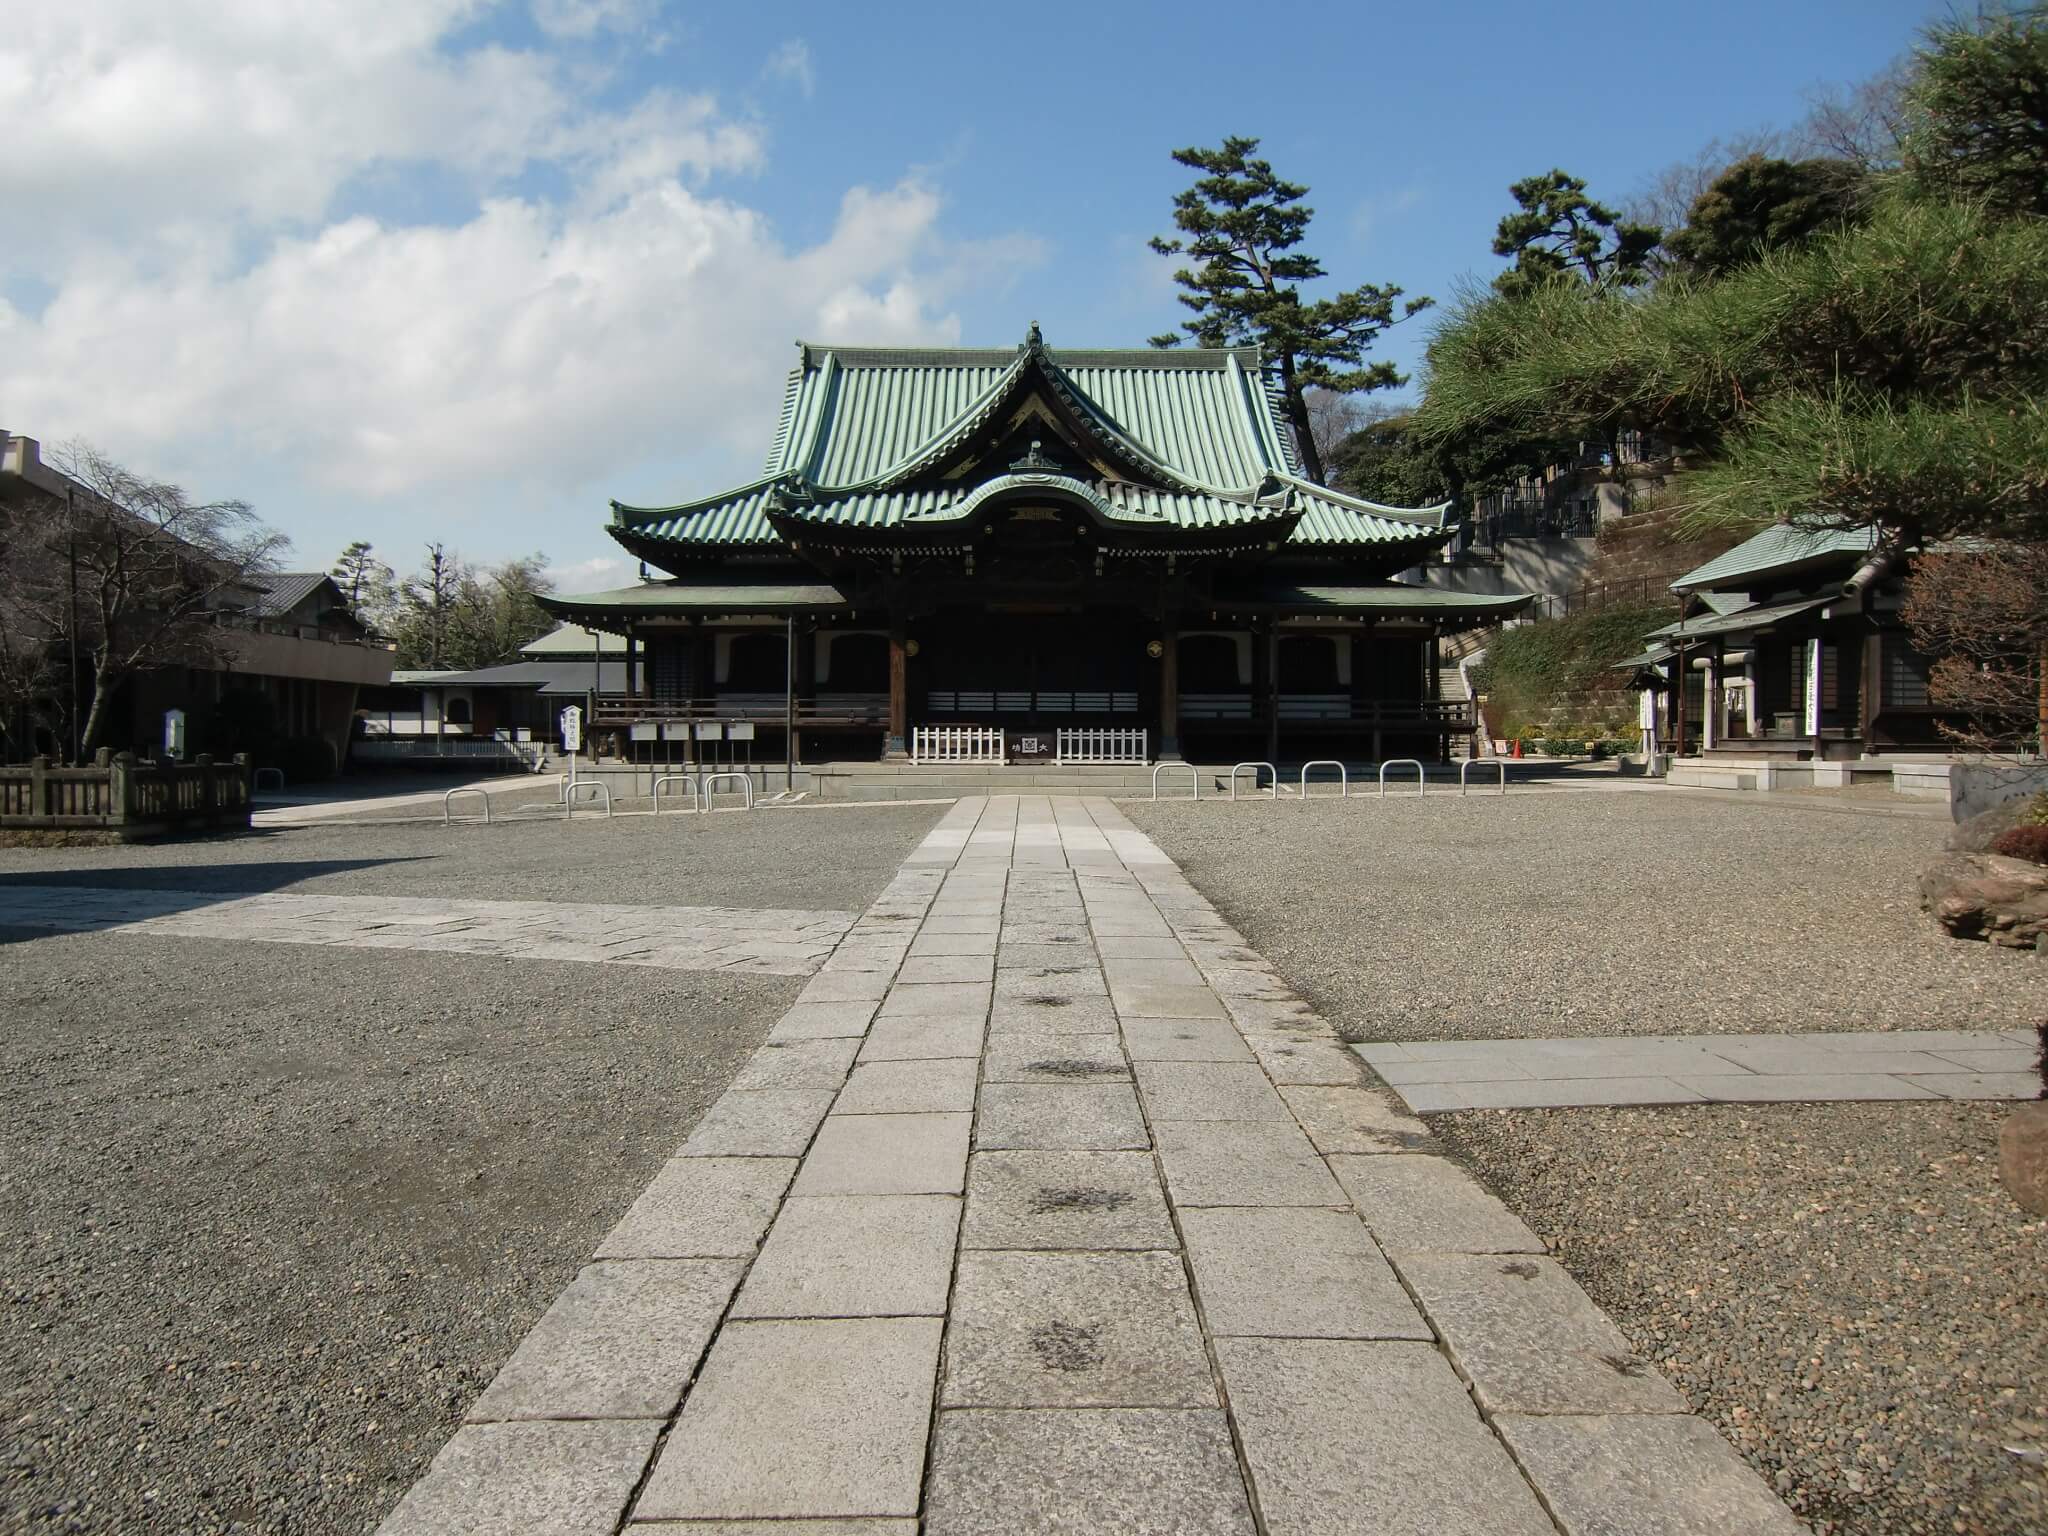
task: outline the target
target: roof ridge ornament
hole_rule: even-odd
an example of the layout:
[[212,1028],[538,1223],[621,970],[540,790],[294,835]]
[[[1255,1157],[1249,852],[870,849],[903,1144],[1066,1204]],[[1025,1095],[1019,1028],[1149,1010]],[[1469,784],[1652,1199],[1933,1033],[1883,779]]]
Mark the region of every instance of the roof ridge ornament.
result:
[[1066,467],[1043,452],[1041,439],[1033,438],[1028,451],[1008,467],[1011,474],[1038,474],[1071,475]]
[[1020,353],[1036,353],[1044,351],[1044,342],[1039,324],[1035,320],[1030,323],[1025,340],[1018,349]]

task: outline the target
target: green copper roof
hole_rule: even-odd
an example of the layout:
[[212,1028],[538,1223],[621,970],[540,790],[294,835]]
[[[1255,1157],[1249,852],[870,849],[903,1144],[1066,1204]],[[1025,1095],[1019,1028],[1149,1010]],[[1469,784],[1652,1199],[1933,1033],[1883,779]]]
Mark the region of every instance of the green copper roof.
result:
[[[1513,614],[1534,600],[1531,595],[1474,594],[1408,583],[1389,583],[1369,586],[1345,586],[1277,584],[1263,587],[1237,601],[1285,608],[1345,610],[1481,617]],[[1214,605],[1227,608],[1234,599],[1218,596]]]
[[1752,605],[1726,613],[1708,613],[1670,624],[1652,632],[1651,638],[1690,639],[1718,635],[1750,632],[1841,599],[1835,595],[1802,599],[1771,605]]
[[[1269,497],[1249,502],[1189,492],[1167,492],[1123,481],[1042,477],[1049,490],[1090,499],[1110,522],[1197,530],[1287,520],[1289,545],[1439,545],[1448,529],[1448,506],[1416,511],[1377,506],[1287,477]],[[1018,475],[1000,475],[985,482],[857,492],[806,502],[781,501],[777,508],[792,520],[842,528],[916,528],[963,518],[995,492],[1024,488]],[[681,545],[774,545],[781,542],[768,515],[776,484],[758,481],[720,498],[680,508],[622,509],[617,525],[636,537]]]
[[1009,350],[828,348],[804,345],[789,384],[766,472],[759,479],[718,495],[670,506],[613,505],[613,534],[627,547],[660,564],[664,545],[704,554],[726,548],[775,546],[802,525],[871,532],[963,522],[991,500],[1040,488],[1118,528],[1191,534],[1233,528],[1256,542],[1260,525],[1274,524],[1270,539],[1308,548],[1431,547],[1449,537],[1449,504],[1420,510],[1383,507],[1304,481],[1276,398],[1278,387],[1254,349],[1059,351],[1047,348],[1034,325],[1024,345]]
[[844,608],[847,600],[837,588],[825,583],[774,583],[695,579],[688,581],[649,581],[625,588],[578,594],[549,594],[538,599],[551,612],[569,614],[636,613],[696,611],[711,613],[779,612],[791,609]]
[[1300,506],[1303,515],[1290,541],[1297,544],[1346,544],[1391,542],[1437,534],[1453,526],[1452,505],[1449,501],[1427,509],[1400,509],[1369,502],[1287,475],[1283,481],[1292,489],[1294,502]]
[[[790,519],[825,526],[876,529],[933,525],[964,517],[994,492],[1025,488],[1028,480],[1091,501],[1110,522],[1194,530],[1296,519],[1285,540],[1294,545],[1381,545],[1414,542],[1424,546],[1440,543],[1449,527],[1449,505],[1419,510],[1387,508],[1285,476],[1261,499],[1242,500],[1206,493],[1164,491],[1133,483],[1055,476],[1029,477],[1010,474],[987,480],[892,490],[857,490],[807,501],[781,497],[776,506]],[[616,525],[640,538],[689,545],[774,545],[780,541],[769,515],[778,484],[767,479],[705,502],[665,509],[616,509]]]
[[1838,556],[1866,554],[1877,548],[1878,536],[1875,529],[1809,529],[1780,523],[1766,529],[1727,552],[1684,574],[1670,584],[1672,590],[1683,592],[1701,588],[1725,588],[1757,583],[1758,579],[1775,574],[1791,575],[1804,566],[1829,561]]
[[1032,361],[1041,361],[1083,414],[1181,479],[1209,488],[1234,489],[1256,486],[1268,473],[1299,470],[1256,350],[1060,351],[1033,345],[1011,350],[827,348],[804,344],[789,382],[766,472],[769,477],[798,476],[823,487],[843,487],[888,477],[985,424]]

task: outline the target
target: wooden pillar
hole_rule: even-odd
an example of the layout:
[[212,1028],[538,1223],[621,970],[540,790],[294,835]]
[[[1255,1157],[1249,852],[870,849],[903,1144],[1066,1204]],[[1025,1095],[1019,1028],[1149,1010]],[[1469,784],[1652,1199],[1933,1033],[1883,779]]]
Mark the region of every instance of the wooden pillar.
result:
[[[794,684],[796,697],[799,702],[799,715],[806,705],[816,709],[815,662],[817,625],[812,623],[799,626],[796,633],[796,648]],[[798,725],[791,750],[801,758],[802,729]]]
[[909,732],[907,716],[907,639],[905,621],[899,617],[892,617],[889,632],[889,720],[883,755],[892,761],[908,758]]
[[786,616],[785,631],[786,649],[785,662],[785,789],[793,789],[793,776],[797,753],[796,707],[796,654],[798,643],[798,633],[794,614]]
[[1157,758],[1161,761],[1180,761],[1182,756],[1178,731],[1178,652],[1179,638],[1177,616],[1169,613],[1162,622],[1160,642],[1162,646],[1158,676],[1159,693]]
[[1806,696],[1804,702],[1804,733],[1812,743],[1818,760],[1822,719],[1822,641],[1817,635],[1805,640],[1805,658]]
[[1436,728],[1433,734],[1438,746],[1437,761],[1448,761],[1450,757],[1450,734],[1442,711],[1440,647],[1440,631],[1432,624],[1427,646],[1423,649],[1426,672],[1424,683],[1424,697],[1428,702],[1428,712],[1434,716]]
[[[1876,719],[1881,710],[1883,673],[1882,666],[1884,631],[1872,628],[1863,630],[1859,698],[1859,732],[1864,754],[1876,751],[1875,734]],[[2042,675],[2042,700],[2044,712],[2048,712],[2048,665],[2044,665]],[[2044,663],[2048,663],[2048,655],[2044,655]]]
[[1718,647],[1718,641],[1708,651],[1705,657],[1706,665],[1703,675],[1702,743],[1703,753],[1715,747],[1718,741],[1720,717]]
[[699,765],[703,761],[695,730],[700,701],[708,701],[715,684],[715,646],[701,620],[693,620],[689,636],[690,657],[688,699],[688,714],[689,728],[686,734],[685,766]]
[[1266,743],[1267,761],[1277,764],[1279,760],[1278,660],[1279,632],[1277,623],[1269,623],[1266,631],[1263,662],[1264,691],[1267,704],[1267,728]]
[[1687,671],[1689,660],[1685,646],[1681,643],[1676,648],[1672,664],[1672,706],[1670,718],[1673,722],[1673,741],[1672,754],[1675,759],[1684,755],[1686,728],[1686,711]]

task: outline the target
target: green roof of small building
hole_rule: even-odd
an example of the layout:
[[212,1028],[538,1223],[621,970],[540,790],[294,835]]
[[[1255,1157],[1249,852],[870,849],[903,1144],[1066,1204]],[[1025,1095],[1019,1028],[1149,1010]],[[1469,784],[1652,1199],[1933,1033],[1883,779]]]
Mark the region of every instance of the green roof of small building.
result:
[[1680,592],[1759,585],[1762,578],[1777,576],[1789,577],[1812,565],[1833,563],[1842,557],[1868,554],[1877,548],[1878,536],[1876,529],[1818,529],[1778,523],[1669,583],[1671,590]]
[[1837,595],[1804,598],[1770,605],[1750,605],[1725,613],[1708,613],[1672,623],[1652,632],[1652,636],[1683,640],[1719,635],[1740,633],[1766,628],[1775,623],[1842,599]]

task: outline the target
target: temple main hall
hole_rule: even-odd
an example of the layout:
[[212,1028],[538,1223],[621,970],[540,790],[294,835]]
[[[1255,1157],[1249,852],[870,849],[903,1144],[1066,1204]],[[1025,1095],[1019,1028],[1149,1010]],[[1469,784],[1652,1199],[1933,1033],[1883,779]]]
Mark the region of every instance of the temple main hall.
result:
[[624,692],[593,692],[590,724],[601,752],[644,761],[730,731],[793,761],[973,757],[977,760],[1162,761],[1443,759],[1474,726],[1469,703],[1438,696],[1439,637],[1516,613],[1527,597],[1460,594],[1395,578],[1433,559],[1457,531],[1449,504],[1416,510],[1373,505],[1305,478],[1271,369],[1255,349],[1057,350],[1034,327],[1016,349],[883,349],[800,344],[762,475],[735,488],[668,506],[612,505],[609,534],[643,564],[638,585],[546,599],[560,618],[625,640]]

